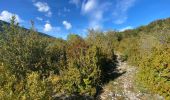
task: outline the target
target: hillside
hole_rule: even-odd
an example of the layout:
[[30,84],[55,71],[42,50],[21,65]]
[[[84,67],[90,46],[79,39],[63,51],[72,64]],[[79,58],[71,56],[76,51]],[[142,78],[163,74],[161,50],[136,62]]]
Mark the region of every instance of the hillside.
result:
[[[138,67],[138,71],[135,76],[135,83],[141,90],[139,91],[150,91],[150,92],[159,94],[163,96],[168,100],[170,95],[170,89],[169,85],[170,75],[169,73],[170,69],[170,18],[166,19],[158,20],[153,22],[148,25],[137,28],[132,30],[128,30],[123,32],[118,32],[113,36],[112,40],[114,39],[113,43],[114,45],[114,49],[122,53],[122,57],[123,61],[127,61],[130,65]],[[117,38],[117,40],[115,40],[115,35]],[[107,36],[111,37],[110,35]]]
[[[10,24],[0,21],[1,24],[0,41],[0,99],[4,100],[8,100],[12,99],[17,100],[32,100],[36,99],[41,100],[89,100],[100,99],[113,100],[111,99],[120,100],[124,99],[137,100],[152,100],[154,96],[158,100],[170,100],[170,18],[165,19],[152,22],[151,24],[131,30],[127,30],[123,32],[111,31],[105,32],[101,32],[93,30],[89,30],[88,35],[85,39],[80,36],[75,34],[70,34],[66,40],[54,38],[49,38],[50,36],[37,32],[32,29],[28,30],[20,27],[15,24],[15,18],[13,18]],[[7,25],[2,28],[2,23]]]
[[[2,29],[3,25],[10,26],[10,23],[0,20],[0,31],[3,31],[3,27]],[[51,38],[55,38],[51,36],[44,33],[38,32],[39,35]],[[25,31],[29,31],[31,30],[21,27],[19,28]]]

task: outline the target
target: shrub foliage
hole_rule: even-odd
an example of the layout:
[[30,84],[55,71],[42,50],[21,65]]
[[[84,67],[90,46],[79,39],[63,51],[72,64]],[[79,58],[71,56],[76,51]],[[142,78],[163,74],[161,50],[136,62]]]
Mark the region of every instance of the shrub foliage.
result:
[[[53,99],[63,97],[63,95],[66,97],[73,95],[95,96],[97,91],[97,87],[102,84],[103,80],[103,76],[105,73],[103,70],[107,64],[114,64],[115,57],[114,55],[113,48],[107,46],[108,42],[104,38],[101,42],[101,37],[93,42],[88,42],[84,39],[77,35],[71,34],[69,35],[67,40],[60,39],[47,37],[39,35],[35,30],[36,29],[32,26],[30,30],[21,29],[15,21],[15,17],[12,18],[10,26],[4,26],[0,34],[0,80],[0,99],[10,100],[13,99],[35,100]],[[98,43],[103,43],[99,47]],[[102,45],[105,46],[103,49]]]

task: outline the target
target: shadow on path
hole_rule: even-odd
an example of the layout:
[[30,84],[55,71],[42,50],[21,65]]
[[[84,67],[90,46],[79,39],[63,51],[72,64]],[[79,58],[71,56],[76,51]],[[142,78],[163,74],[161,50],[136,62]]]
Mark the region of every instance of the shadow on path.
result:
[[115,58],[115,59],[111,61],[107,61],[109,62],[105,65],[102,66],[106,67],[102,70],[104,70],[103,76],[104,75],[102,80],[102,84],[101,85],[97,87],[97,92],[95,96],[95,99],[101,99],[99,97],[102,92],[103,94],[103,86],[108,84],[109,82],[114,80],[126,73],[126,71],[122,72],[121,73],[118,69],[119,63],[120,65],[120,60],[118,60],[118,56],[116,54],[114,58]]

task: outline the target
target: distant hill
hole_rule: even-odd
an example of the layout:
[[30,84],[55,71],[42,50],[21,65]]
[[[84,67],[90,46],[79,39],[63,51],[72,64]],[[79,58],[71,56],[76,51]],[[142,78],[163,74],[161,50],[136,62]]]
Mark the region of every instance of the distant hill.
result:
[[[0,20],[0,31],[3,31],[2,26],[5,25],[9,26],[10,24],[10,23]],[[37,32],[39,33],[39,35],[51,38],[55,38],[51,36],[41,32]],[[21,29],[29,31],[29,29],[22,27],[20,27]]]
[[134,29],[129,29],[122,32],[117,32],[120,34],[124,37],[128,37],[135,36],[135,37],[140,35],[142,34],[153,35],[153,36],[157,35],[162,32],[166,33],[164,34],[169,34],[169,33],[165,31],[170,30],[170,18],[165,18],[167,19],[161,19],[151,22],[150,24],[141,26]]

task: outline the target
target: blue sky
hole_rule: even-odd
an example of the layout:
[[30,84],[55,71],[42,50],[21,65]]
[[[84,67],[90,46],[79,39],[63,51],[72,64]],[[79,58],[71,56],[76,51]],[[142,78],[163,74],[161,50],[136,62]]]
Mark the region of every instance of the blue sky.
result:
[[33,20],[35,22],[35,26],[38,31],[43,32],[52,36],[56,37],[60,37],[65,39],[69,33],[75,33],[80,35],[84,37],[87,33],[87,29],[93,28],[98,29],[105,31],[110,30],[118,30],[122,31],[123,30],[137,27],[143,25],[145,25],[157,19],[165,18],[170,17],[170,0],[0,0],[0,20],[9,21],[11,16],[15,14],[16,18],[20,25],[29,28],[30,26],[30,20]]

